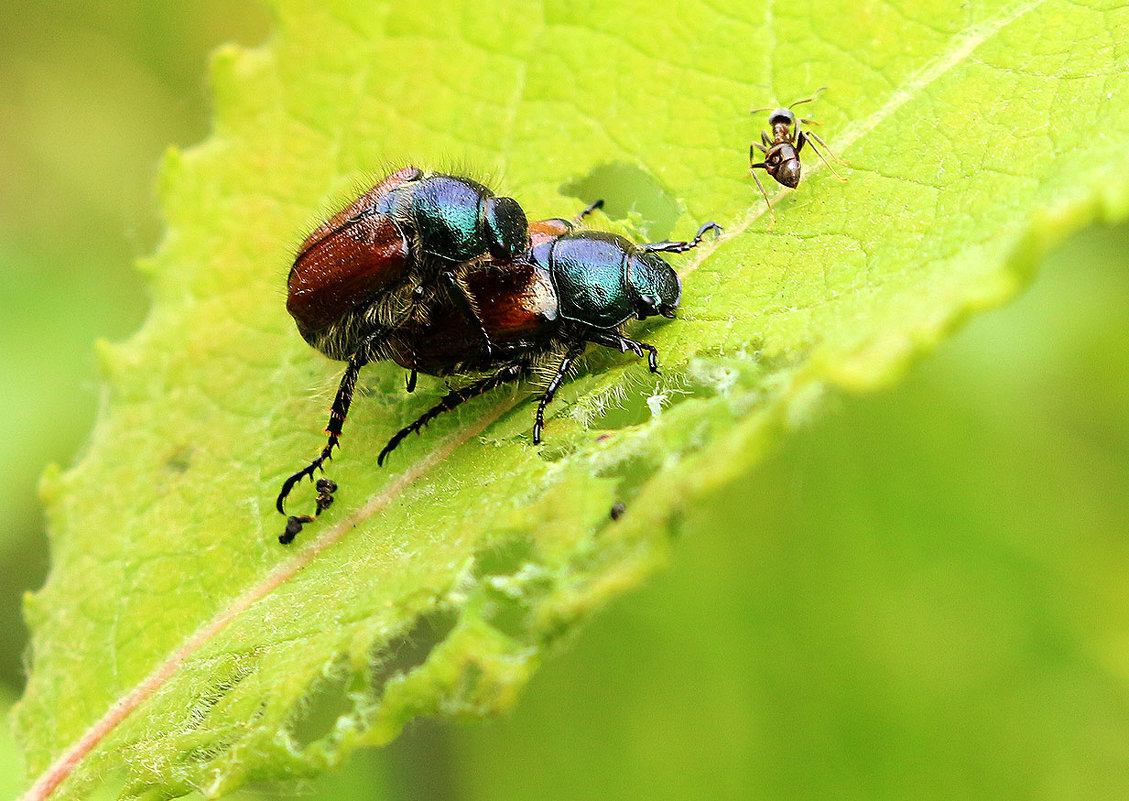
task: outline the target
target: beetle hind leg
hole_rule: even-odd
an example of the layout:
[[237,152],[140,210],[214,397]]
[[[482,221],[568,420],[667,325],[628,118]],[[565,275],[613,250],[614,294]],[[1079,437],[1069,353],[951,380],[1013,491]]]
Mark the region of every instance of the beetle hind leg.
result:
[[279,543],[288,545],[302,530],[305,524],[314,522],[321,513],[331,506],[334,500],[333,494],[337,488],[337,484],[329,479],[321,478],[314,483],[318,493],[314,515],[289,516],[283,533],[279,537]]
[[470,322],[476,326],[481,337],[486,351],[486,360],[491,360],[496,347],[483,322],[473,299],[464,285],[453,272],[447,271],[440,274],[440,281],[446,290],[448,297],[453,304]]
[[305,467],[287,478],[284,482],[276,501],[276,508],[280,514],[285,514],[284,502],[296,484],[306,477],[313,478],[315,472],[323,469],[324,463],[332,458],[333,449],[339,446],[339,442],[343,427],[355,389],[360,369],[368,362],[367,355],[359,354],[350,359],[331,408],[330,419],[326,429],[328,440],[318,457]]
[[[309,477],[312,481],[316,472],[324,469],[324,463],[332,458],[333,449],[338,447],[343,428],[355,390],[360,370],[370,361],[371,349],[387,335],[385,329],[378,329],[367,336],[358,350],[348,361],[331,408],[329,421],[325,429],[329,439],[317,458],[305,467],[287,478],[283,483],[276,501],[276,510],[285,515],[285,501],[295,486],[303,479]],[[337,489],[337,484],[329,479],[319,479],[314,482],[318,493],[314,515],[288,516],[285,532],[278,539],[284,545],[292,541],[306,523],[311,522],[333,503],[333,494]]]

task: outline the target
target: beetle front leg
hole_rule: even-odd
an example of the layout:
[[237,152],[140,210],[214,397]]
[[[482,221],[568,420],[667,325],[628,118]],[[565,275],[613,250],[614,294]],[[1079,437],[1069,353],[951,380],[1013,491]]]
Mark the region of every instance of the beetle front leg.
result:
[[693,240],[689,241],[665,241],[654,243],[646,243],[639,245],[640,249],[646,252],[670,252],[679,253],[688,251],[698,246],[701,242],[706,232],[711,231],[715,232],[715,239],[720,237],[723,229],[716,223],[711,221],[706,223],[701,226]]
[[659,372],[658,367],[658,357],[657,350],[653,345],[627,338],[615,332],[603,331],[592,331],[586,336],[587,341],[607,347],[616,348],[623,352],[632,351],[641,358],[646,357],[650,371],[655,373]]
[[576,215],[573,225],[580,225],[584,219],[590,215],[595,211],[602,208],[606,202],[602,198],[594,201],[588,206]]
[[493,357],[495,346],[489,334],[486,330],[475,304],[467,290],[452,271],[440,272],[440,280],[447,292],[449,298],[452,302],[468,320],[475,324],[482,338],[486,351],[486,360],[489,361]]

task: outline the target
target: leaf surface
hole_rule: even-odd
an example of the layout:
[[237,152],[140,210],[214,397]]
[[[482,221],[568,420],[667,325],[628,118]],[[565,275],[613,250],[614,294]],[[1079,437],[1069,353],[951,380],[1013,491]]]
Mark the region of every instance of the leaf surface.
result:
[[[1027,281],[1045,248],[1092,220],[1124,218],[1129,207],[1128,9],[1111,4],[751,3],[736,11],[702,4],[495,3],[472,11],[430,2],[377,6],[353,0],[322,4],[275,0],[277,35],[265,49],[220,51],[214,62],[216,131],[203,145],[165,159],[161,189],[169,233],[147,270],[155,302],[144,328],[126,344],[101,348],[110,396],[80,464],[45,481],[52,531],[52,576],[26,606],[34,632],[34,672],[17,717],[37,798],[60,781],[58,797],[81,797],[96,780],[125,765],[125,797],[166,798],[196,789],[214,797],[250,781],[317,774],[360,746],[387,743],[414,716],[478,717],[508,708],[545,654],[599,608],[665,563],[680,511],[753,467],[787,430],[809,418],[828,389],[869,390],[894,381],[912,356],[929,350],[968,314],[1006,301]],[[331,474],[342,486],[336,505],[290,549],[278,545],[273,499],[283,478],[314,455],[340,369],[303,345],[284,310],[282,284],[295,241],[369,172],[405,163],[502,171],[494,186],[519,200],[532,218],[570,215],[598,195],[609,199],[607,223],[654,238],[689,236],[707,218],[726,228],[722,241],[676,260],[686,286],[679,321],[631,329],[659,348],[664,373],[656,379],[633,357],[590,351],[554,403],[545,447],[532,447],[529,386],[496,392],[438,420],[377,470],[374,458],[390,434],[434,403],[444,386],[434,379],[405,395],[402,372],[386,364],[367,369]],[[775,193],[775,231],[747,174],[746,147],[766,122],[746,109],[800,98],[827,84],[812,111],[829,146],[851,164],[842,185],[809,154],[799,191]],[[619,500],[627,512],[614,522],[608,511]]]

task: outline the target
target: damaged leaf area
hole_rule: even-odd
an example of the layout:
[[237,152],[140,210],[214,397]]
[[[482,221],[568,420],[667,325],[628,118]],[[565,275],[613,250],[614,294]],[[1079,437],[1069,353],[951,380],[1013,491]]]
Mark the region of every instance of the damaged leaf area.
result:
[[[79,798],[109,776],[126,798],[217,797],[248,782],[314,775],[345,760],[357,746],[387,744],[416,716],[478,719],[511,708],[540,661],[610,600],[630,590],[668,560],[683,509],[749,471],[783,435],[815,414],[828,391],[867,391],[889,384],[970,314],[1005,302],[1027,282],[1044,251],[1073,230],[1129,211],[1129,10],[1119,4],[1043,2],[957,4],[753,2],[726,12],[707,4],[496,3],[473,12],[434,3],[274,2],[277,35],[261,50],[224,49],[214,58],[215,132],[204,144],[165,159],[161,199],[169,230],[158,254],[144,262],[154,301],[148,322],[129,342],[101,347],[108,397],[86,454],[75,467],[46,477],[53,572],[26,606],[33,633],[33,674],[15,716],[34,786],[29,797]],[[408,164],[477,174],[522,204],[532,219],[571,215],[598,196],[609,201],[592,225],[652,239],[689,236],[707,219],[726,228],[722,240],[671,260],[685,279],[679,319],[629,329],[658,347],[663,371],[655,377],[634,356],[590,351],[551,407],[544,446],[532,446],[531,384],[495,391],[436,421],[378,469],[375,458],[391,434],[437,401],[445,383],[424,377],[413,395],[403,392],[404,372],[387,364],[366,368],[331,475],[340,485],[336,504],[288,548],[272,503],[283,479],[314,456],[341,368],[305,346],[284,309],[284,280],[295,242],[324,214],[382,169]],[[747,172],[747,147],[768,121],[748,108],[790,101],[829,86],[810,109],[827,144],[847,161],[842,184],[805,151],[805,177],[797,191],[774,191],[775,229]],[[313,489],[303,483],[290,502],[313,506]]]

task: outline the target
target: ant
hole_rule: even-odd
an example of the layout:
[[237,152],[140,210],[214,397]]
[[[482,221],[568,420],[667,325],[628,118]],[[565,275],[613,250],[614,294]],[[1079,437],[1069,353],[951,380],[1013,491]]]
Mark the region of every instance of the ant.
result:
[[[772,218],[771,228],[775,226],[775,214],[766,191],[755,173],[755,169],[763,169],[779,183],[789,188],[797,188],[801,177],[801,166],[799,155],[805,144],[811,143],[811,147],[836,177],[842,181],[848,180],[838,174],[821,151],[817,144],[837,161],[845,163],[835,155],[820,136],[812,131],[801,130],[801,125],[820,124],[809,118],[798,119],[791,110],[797,105],[812,102],[827,87],[821,87],[810,97],[795,101],[786,108],[760,108],[750,110],[754,114],[771,111],[769,122],[772,127],[772,137],[762,130],[761,137],[762,143],[750,143],[750,172],[765,200]],[[757,149],[763,156],[763,161],[753,162],[758,156]]]

